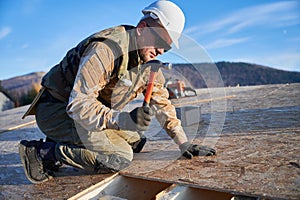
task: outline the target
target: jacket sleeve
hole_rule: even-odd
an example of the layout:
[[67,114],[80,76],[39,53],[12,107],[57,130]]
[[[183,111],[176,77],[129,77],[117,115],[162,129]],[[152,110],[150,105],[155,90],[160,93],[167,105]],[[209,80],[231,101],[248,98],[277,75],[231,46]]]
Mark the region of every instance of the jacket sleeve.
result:
[[169,95],[169,94],[167,90],[164,86],[164,79],[162,73],[160,72],[157,77],[157,80],[153,89],[153,91],[151,101],[151,105],[154,105],[157,109],[156,113],[156,117],[159,122],[160,122],[161,126],[165,129],[169,136],[173,139],[175,143],[179,145],[183,143],[188,141],[185,133],[181,125],[181,121],[177,118],[176,113],[175,107],[170,103],[172,102],[168,99]]
[[117,112],[116,112],[102,104],[101,102],[97,100],[98,92],[102,90],[109,81],[112,72],[114,67],[114,55],[111,49],[104,43],[92,43],[87,49],[81,59],[79,69],[77,73],[73,88],[70,95],[69,102],[67,107],[67,111],[68,115],[84,128],[89,131],[102,130],[107,128],[118,129],[118,127],[114,119]]

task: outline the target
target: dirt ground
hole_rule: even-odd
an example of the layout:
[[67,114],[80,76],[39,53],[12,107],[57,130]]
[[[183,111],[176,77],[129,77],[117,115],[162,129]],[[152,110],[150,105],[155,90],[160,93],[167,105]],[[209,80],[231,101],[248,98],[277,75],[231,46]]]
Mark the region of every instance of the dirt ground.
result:
[[[286,84],[245,87],[203,89],[197,90],[198,96],[193,98],[185,98],[172,101],[180,106],[192,105],[201,107],[201,123],[183,127],[190,140],[194,143],[211,146],[217,149],[217,155],[212,157],[196,157],[191,160],[182,159],[177,147],[161,129],[154,122],[150,128],[151,132],[145,132],[149,140],[142,153],[136,154],[132,165],[120,173],[125,175],[189,185],[195,187],[265,198],[276,199],[300,199],[300,84]],[[18,153],[18,142],[23,139],[39,139],[44,137],[31,117],[20,120],[27,107],[23,107],[6,111],[0,114],[0,199],[66,199],[111,175],[95,175],[87,174],[80,170],[65,166],[60,171],[54,179],[39,185],[33,185],[26,179]],[[28,124],[22,127],[15,127],[21,124]]]

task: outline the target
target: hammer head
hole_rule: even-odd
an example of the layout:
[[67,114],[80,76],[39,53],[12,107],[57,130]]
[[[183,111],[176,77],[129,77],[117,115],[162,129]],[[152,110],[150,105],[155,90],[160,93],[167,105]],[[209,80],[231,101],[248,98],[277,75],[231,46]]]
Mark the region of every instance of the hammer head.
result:
[[151,71],[154,72],[158,72],[159,68],[163,68],[168,70],[172,69],[172,64],[167,62],[165,63],[162,62],[158,60],[150,60],[152,61],[148,61],[146,64],[146,65],[150,65],[151,67]]

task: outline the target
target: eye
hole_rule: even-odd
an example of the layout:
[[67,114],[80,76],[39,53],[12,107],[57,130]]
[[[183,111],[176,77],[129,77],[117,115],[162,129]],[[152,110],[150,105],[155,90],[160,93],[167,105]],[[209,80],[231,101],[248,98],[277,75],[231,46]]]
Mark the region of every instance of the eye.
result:
[[171,48],[171,46],[163,39],[162,38],[151,26],[150,28],[147,24],[147,27],[149,27],[149,29],[151,33],[151,34],[155,36],[155,47],[158,48],[163,48],[164,50],[164,52],[166,52],[170,50]]

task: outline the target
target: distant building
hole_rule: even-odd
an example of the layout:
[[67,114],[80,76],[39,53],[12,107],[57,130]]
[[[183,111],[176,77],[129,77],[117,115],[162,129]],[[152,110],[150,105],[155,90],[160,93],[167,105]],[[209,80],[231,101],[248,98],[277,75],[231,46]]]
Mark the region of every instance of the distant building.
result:
[[14,108],[15,106],[15,104],[11,98],[3,92],[1,90],[0,93],[0,111],[2,111]]

